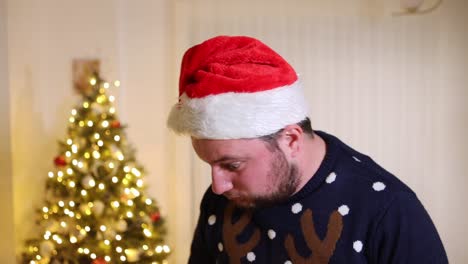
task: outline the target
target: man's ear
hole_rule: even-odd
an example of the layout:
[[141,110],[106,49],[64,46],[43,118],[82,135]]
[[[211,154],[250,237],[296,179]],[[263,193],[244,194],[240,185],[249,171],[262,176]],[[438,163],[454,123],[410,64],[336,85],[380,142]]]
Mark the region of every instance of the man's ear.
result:
[[293,125],[289,125],[284,128],[278,141],[279,141],[279,145],[280,147],[286,155],[292,158],[296,157],[299,152],[300,152],[304,135],[304,133],[301,127],[296,124],[291,124]]

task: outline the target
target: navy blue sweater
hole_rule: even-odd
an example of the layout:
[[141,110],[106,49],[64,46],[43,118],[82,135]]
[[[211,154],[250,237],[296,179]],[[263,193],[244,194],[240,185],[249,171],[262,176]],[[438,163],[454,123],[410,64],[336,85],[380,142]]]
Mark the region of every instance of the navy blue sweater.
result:
[[216,263],[279,263],[283,264],[318,263],[448,263],[447,257],[438,233],[429,216],[413,191],[394,176],[375,163],[371,158],[354,150],[333,136],[317,131],[326,143],[326,155],[318,170],[308,183],[285,203],[276,206],[249,211],[236,208],[225,197],[214,194],[209,188],[202,199],[200,216],[192,244],[189,263],[203,264]]

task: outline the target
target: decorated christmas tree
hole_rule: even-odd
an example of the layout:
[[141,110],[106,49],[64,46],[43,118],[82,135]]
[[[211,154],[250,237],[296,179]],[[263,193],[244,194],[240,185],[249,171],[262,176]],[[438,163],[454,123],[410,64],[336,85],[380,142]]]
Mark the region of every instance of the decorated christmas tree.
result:
[[[144,172],[143,168],[135,159],[135,152],[127,140],[124,132],[125,128],[119,121],[113,103],[115,98],[107,92],[111,85],[95,74],[89,80],[89,89],[81,89],[83,100],[71,113],[68,124],[67,135],[64,141],[59,143],[59,152],[54,161],[55,168],[49,172],[46,180],[44,204],[37,211],[37,238],[28,240],[22,257],[23,263],[88,263],[92,264],[111,263],[165,263],[171,249],[164,243],[165,227],[157,203],[145,193]],[[113,86],[117,88],[120,84],[116,81]]]

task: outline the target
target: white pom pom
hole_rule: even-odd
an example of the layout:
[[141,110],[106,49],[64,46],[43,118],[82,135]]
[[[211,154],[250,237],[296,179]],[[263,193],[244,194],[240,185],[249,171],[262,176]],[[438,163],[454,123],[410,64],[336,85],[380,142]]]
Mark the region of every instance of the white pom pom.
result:
[[363,243],[360,241],[358,240],[354,242],[353,245],[354,250],[359,253],[360,252],[361,252],[363,247]]
[[216,215],[210,215],[210,217],[208,219],[208,224],[210,225],[214,225],[216,222]]
[[338,212],[343,216],[347,215],[348,214],[350,210],[348,206],[347,205],[343,205],[338,208]]
[[255,261],[256,257],[254,253],[253,252],[249,252],[247,255],[247,259],[250,263],[251,262]]
[[375,182],[372,187],[374,187],[372,188],[376,191],[381,191],[385,189],[386,187],[386,185],[384,183],[380,182]]
[[299,203],[295,203],[292,207],[291,209],[294,214],[296,214],[302,211],[302,205]]
[[327,176],[326,181],[328,184],[333,183],[336,179],[336,173],[334,172],[332,172]]

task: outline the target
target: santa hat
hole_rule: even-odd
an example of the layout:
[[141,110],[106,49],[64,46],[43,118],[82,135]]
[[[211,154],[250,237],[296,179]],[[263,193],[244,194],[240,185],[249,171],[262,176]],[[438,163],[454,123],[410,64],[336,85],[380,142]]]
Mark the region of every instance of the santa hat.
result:
[[274,133],[288,125],[300,122],[308,116],[308,110],[296,72],[282,57],[263,43],[256,39],[243,36],[217,36],[189,49],[184,55],[182,62],[179,83],[179,101],[171,110],[168,120],[168,126],[177,133],[188,134],[196,138],[213,139],[230,139],[253,138]]

